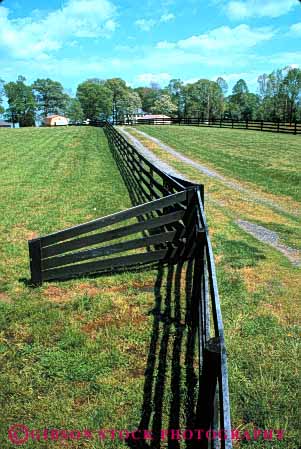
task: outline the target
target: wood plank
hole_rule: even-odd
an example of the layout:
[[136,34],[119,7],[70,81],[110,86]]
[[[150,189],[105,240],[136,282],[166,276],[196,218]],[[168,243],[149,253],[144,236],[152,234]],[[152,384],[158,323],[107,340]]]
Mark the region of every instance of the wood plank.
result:
[[43,270],[45,270],[77,262],[113,254],[120,252],[136,249],[146,246],[154,245],[160,243],[166,243],[171,242],[175,239],[176,231],[172,231],[170,232],[165,232],[161,234],[156,234],[149,237],[140,238],[103,247],[99,248],[92,249],[62,256],[54,257],[43,260]]
[[54,233],[41,237],[41,243],[43,248],[57,242],[67,240],[71,238],[82,234],[87,233],[106,226],[112,225],[119,222],[153,210],[160,209],[169,205],[184,201],[186,198],[186,190],[178,193],[158,199],[152,201],[138,206],[135,206],[125,211],[118,212],[101,218]]
[[40,239],[36,238],[38,239],[33,239],[28,242],[29,248],[30,269],[31,271],[31,283],[36,286],[38,286],[42,284],[42,275],[41,254],[41,243]]
[[141,264],[163,260],[166,256],[168,249],[162,250],[127,256],[123,256],[104,260],[91,262],[83,264],[72,265],[64,267],[43,271],[43,281],[60,279],[76,275],[91,274],[100,271],[109,269],[113,269],[119,267],[129,267],[129,266]]
[[125,226],[98,234],[87,236],[50,246],[42,249],[42,255],[43,259],[56,255],[82,248],[88,246],[90,246],[110,240],[116,239],[148,229],[154,229],[170,223],[176,222],[182,219],[185,211],[177,211],[172,213],[134,224]]

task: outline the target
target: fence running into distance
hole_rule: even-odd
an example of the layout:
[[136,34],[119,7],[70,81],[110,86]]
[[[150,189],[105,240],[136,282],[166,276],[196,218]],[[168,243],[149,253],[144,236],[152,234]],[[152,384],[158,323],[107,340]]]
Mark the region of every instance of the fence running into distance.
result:
[[294,134],[294,135],[301,134],[301,122],[295,122],[291,123],[282,121],[272,122],[261,120],[241,120],[218,118],[210,118],[208,121],[201,117],[172,117],[168,118],[161,117],[148,119],[144,119],[143,116],[137,118],[137,116],[126,116],[121,120],[117,120],[115,124],[122,125],[183,125],[188,126],[211,127],[251,130],[259,131],[283,133]]
[[[43,281],[66,279],[78,276],[122,269],[143,264],[156,263],[176,264],[188,261],[193,264],[192,269],[193,274],[191,300],[191,309],[192,321],[198,332],[199,388],[196,409],[196,429],[223,430],[227,436],[231,434],[227,365],[223,326],[216,277],[213,254],[204,211],[203,186],[194,184],[165,172],[146,158],[133,146],[110,123],[105,123],[104,129],[112,152],[118,167],[130,193],[134,206],[129,209],[29,241],[29,250],[32,284],[41,285]],[[209,441],[204,439],[198,443],[198,447],[203,449],[219,447],[223,449],[232,449],[231,438]]]

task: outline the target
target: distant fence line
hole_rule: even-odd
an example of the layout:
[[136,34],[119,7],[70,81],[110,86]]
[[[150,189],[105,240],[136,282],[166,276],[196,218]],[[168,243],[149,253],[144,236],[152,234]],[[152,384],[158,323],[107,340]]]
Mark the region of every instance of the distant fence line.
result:
[[127,116],[122,119],[114,121],[116,125],[181,125],[188,126],[211,127],[237,129],[241,129],[259,131],[294,134],[294,135],[301,134],[301,122],[294,122],[292,123],[280,121],[273,122],[261,120],[240,120],[220,118],[210,118],[209,120],[205,120],[201,117],[181,117],[159,118],[144,119],[143,116],[138,118],[135,116]]

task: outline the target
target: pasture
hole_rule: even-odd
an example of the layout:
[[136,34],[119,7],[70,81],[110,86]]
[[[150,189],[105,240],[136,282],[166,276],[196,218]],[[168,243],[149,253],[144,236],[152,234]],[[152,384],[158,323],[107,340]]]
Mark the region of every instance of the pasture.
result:
[[[301,182],[301,141],[298,137],[248,131],[168,126],[140,126],[136,128],[127,127],[126,129],[157,156],[191,180],[205,185],[205,208],[215,256],[228,355],[232,427],[248,428],[249,426],[286,428],[287,441],[273,444],[273,448],[295,448],[298,440],[297,428],[300,415],[296,407],[298,384],[298,341],[300,330],[300,253],[301,245],[300,212]],[[289,260],[285,254],[244,231],[239,225],[239,220],[253,223],[277,234],[280,247],[287,247],[298,253],[297,260]],[[165,151],[161,146],[142,135],[138,131],[147,133],[186,156],[221,175],[222,179],[209,176]],[[269,447],[257,442],[254,447]]]
[[[175,273],[155,270],[76,280],[60,283],[46,283],[41,288],[32,289],[27,284],[29,274],[27,240],[39,235],[54,231],[130,207],[130,199],[109,149],[103,131],[95,128],[73,128],[1,130],[1,160],[0,164],[1,204],[0,319],[0,359],[1,448],[12,448],[6,434],[11,424],[24,423],[31,429],[136,429],[143,415],[144,421],[155,410],[150,398],[155,395],[157,427],[169,428],[169,410],[177,397],[177,404],[185,404],[186,378],[184,374],[178,388],[171,381],[171,373],[175,368],[171,361],[173,354],[185,349],[187,330],[183,323],[180,328],[173,318],[175,305],[170,298],[174,291],[172,284]],[[61,442],[41,441],[29,441],[25,447],[60,447]],[[101,443],[96,439],[69,443],[74,448],[84,447],[95,448]],[[106,448],[128,447],[124,442],[107,440],[103,443]],[[178,369],[186,370],[185,356],[181,354]],[[176,294],[179,302],[183,288],[179,279]],[[183,320],[186,312],[178,312],[178,321]],[[147,367],[149,371],[146,379],[144,375]]]
[[[72,128],[0,130],[1,157],[0,164],[1,255],[0,266],[0,359],[1,447],[10,448],[6,433],[11,424],[22,422],[32,429],[56,428],[83,429],[134,429],[141,421],[147,430],[152,415],[158,428],[187,427],[195,382],[194,365],[187,355],[187,341],[191,340],[190,330],[185,324],[185,284],[182,280],[182,273],[150,271],[118,274],[44,285],[36,290],[28,287],[26,281],[29,276],[27,245],[28,239],[130,207],[129,196],[110,152],[102,130],[93,128]],[[205,184],[205,208],[214,247],[228,354],[232,427],[251,431],[254,427],[285,430],[285,441],[273,443],[273,449],[295,449],[298,445],[298,311],[300,268],[294,265],[281,253],[244,232],[237,224],[237,218],[252,221],[277,230],[283,243],[295,248],[301,235],[296,215],[299,196],[297,162],[301,144],[299,137],[230,130],[144,126],[143,130],[191,157],[237,181],[260,197],[277,202],[284,210],[252,201],[241,191],[236,191],[165,154],[161,148],[132,132],[159,157],[193,180]],[[271,442],[236,442],[235,447],[271,448]],[[96,440],[71,442],[71,448],[96,448],[101,444]],[[59,447],[57,442],[27,442],[29,449]],[[103,447],[110,449],[128,446],[123,442],[106,440]]]

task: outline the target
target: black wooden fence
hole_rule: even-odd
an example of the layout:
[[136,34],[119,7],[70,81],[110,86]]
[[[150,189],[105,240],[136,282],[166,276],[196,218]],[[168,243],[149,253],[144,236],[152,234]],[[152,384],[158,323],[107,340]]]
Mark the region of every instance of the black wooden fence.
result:
[[142,115],[139,119],[135,116],[127,116],[122,119],[117,121],[116,124],[121,125],[183,125],[188,126],[211,127],[238,129],[272,132],[294,134],[294,135],[301,134],[301,122],[295,122],[291,123],[282,121],[273,122],[261,120],[242,120],[219,118],[211,118],[207,120],[201,117],[177,117],[163,118],[161,117],[144,119]]
[[110,124],[106,122],[105,130],[110,146],[122,176],[132,195],[132,200],[135,206],[129,209],[29,241],[29,247],[31,274],[31,282],[36,285],[41,285],[43,281],[64,279],[150,263],[164,263],[173,264],[189,260],[193,265],[192,310],[193,322],[198,331],[199,365],[199,387],[195,428],[214,431],[223,430],[228,439],[215,439],[210,442],[205,438],[198,444],[199,448],[215,448],[232,449],[228,385],[227,366],[223,327],[212,248],[208,232],[204,210],[203,186],[192,183],[164,171],[146,158],[133,146]]

